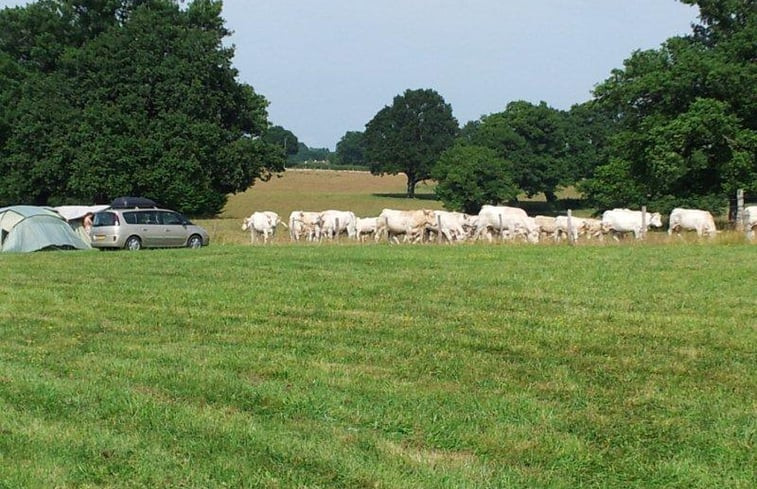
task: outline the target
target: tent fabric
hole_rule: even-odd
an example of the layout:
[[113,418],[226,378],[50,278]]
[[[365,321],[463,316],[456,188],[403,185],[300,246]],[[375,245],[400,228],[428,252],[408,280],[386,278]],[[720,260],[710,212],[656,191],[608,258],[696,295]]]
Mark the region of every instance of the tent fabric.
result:
[[86,214],[90,213],[94,214],[110,207],[107,205],[96,205],[92,206],[72,205],[64,206],[53,207],[52,209],[62,216],[65,219],[70,222],[74,220],[82,219]]
[[95,205],[91,206],[77,205],[70,205],[68,206],[61,206],[53,207],[52,209],[62,216],[67,221],[69,225],[80,238],[89,243],[91,238],[84,226],[84,218],[88,213],[95,214],[111,207],[107,205]]
[[91,249],[90,245],[76,234],[61,216],[49,209],[31,206],[14,206],[0,209],[0,252],[28,252],[49,249]]

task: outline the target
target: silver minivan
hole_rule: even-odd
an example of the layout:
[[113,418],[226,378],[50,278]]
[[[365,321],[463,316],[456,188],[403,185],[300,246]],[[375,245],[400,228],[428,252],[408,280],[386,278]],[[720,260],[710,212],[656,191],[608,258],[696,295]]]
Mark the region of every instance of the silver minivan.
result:
[[136,208],[132,209],[109,209],[99,212],[94,215],[91,231],[91,243],[93,247],[101,249],[110,249],[124,248],[128,250],[138,250],[142,248],[181,247],[199,248],[209,244],[209,235],[205,229],[194,224],[181,214],[171,210],[156,208]]

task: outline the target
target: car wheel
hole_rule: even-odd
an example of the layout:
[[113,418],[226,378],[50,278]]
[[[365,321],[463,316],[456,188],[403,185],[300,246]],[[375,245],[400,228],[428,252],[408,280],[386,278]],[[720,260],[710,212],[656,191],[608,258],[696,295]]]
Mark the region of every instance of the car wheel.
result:
[[141,240],[136,236],[131,236],[126,240],[125,245],[125,249],[129,250],[130,251],[136,251],[141,249],[142,245]]
[[202,238],[198,235],[194,235],[190,236],[187,243],[187,247],[194,249],[200,248],[202,245]]

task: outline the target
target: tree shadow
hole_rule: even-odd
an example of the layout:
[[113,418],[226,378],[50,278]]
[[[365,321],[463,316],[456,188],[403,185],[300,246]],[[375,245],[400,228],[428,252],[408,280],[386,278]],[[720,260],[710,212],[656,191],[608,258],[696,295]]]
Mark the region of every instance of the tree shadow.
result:
[[525,210],[529,216],[541,215],[550,216],[555,216],[564,214],[569,210],[574,211],[582,209],[592,209],[585,199],[569,198],[559,199],[553,202],[539,201],[519,201],[513,205]]
[[[376,197],[383,198],[407,198],[406,193],[372,193],[371,195]],[[438,199],[435,193],[416,193],[413,199],[420,200],[438,200]]]

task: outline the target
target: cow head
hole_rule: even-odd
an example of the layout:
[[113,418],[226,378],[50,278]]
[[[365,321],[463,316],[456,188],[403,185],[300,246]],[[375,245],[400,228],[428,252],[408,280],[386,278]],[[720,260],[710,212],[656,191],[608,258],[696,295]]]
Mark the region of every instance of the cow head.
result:
[[659,212],[655,212],[650,215],[649,225],[653,227],[658,227],[656,228],[662,227],[661,215]]
[[244,231],[248,229],[251,225],[252,223],[252,219],[251,217],[243,219],[242,228],[240,228]]

